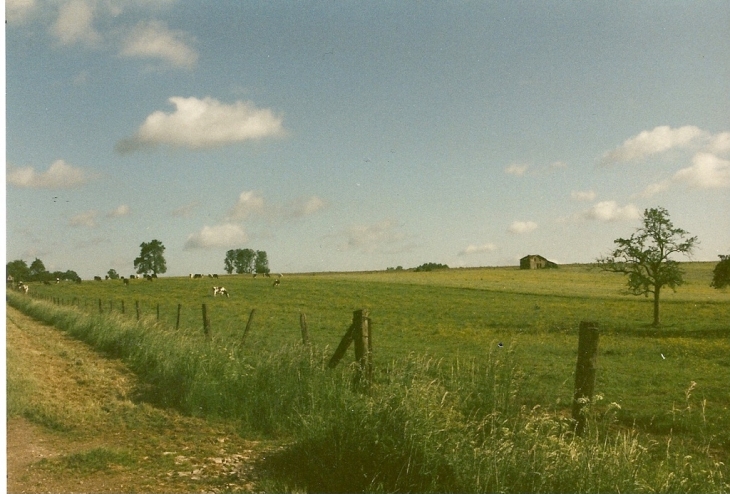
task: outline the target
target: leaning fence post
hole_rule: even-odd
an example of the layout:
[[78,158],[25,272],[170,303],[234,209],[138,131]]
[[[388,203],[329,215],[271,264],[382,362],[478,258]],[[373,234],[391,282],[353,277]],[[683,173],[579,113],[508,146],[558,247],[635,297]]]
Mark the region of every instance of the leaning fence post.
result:
[[302,341],[304,345],[308,345],[309,343],[309,338],[307,325],[306,316],[304,312],[300,312],[300,325],[302,337]]
[[140,319],[140,311],[139,302],[137,299],[135,302],[136,316],[138,322]]
[[181,308],[181,304],[178,304],[177,309],[176,329],[177,330],[179,329],[180,323]]
[[354,333],[353,335],[355,347],[355,356],[357,364],[357,372],[355,376],[355,385],[363,383],[366,387],[370,385],[372,378],[372,363],[368,312],[366,309],[358,310],[353,313],[353,321]]
[[252,309],[241,339],[241,344],[243,344],[252,326],[253,321],[256,309]]
[[595,384],[599,331],[597,323],[582,321],[579,328],[579,340],[575,379],[575,388],[574,397],[572,405],[572,418],[577,421],[576,434],[582,435],[585,425],[585,414],[583,411],[587,400],[592,400]]
[[202,304],[202,305],[203,328],[206,339],[210,339],[210,333],[211,329],[210,320],[207,311],[207,306],[206,304]]

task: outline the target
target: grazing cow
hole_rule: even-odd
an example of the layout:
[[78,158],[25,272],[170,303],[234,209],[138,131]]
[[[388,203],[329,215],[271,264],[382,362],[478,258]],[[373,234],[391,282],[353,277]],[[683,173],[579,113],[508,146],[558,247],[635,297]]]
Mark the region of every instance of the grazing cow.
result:
[[58,276],[55,281],[57,285],[58,284],[60,283],[60,279]]
[[213,291],[213,295],[214,297],[218,295],[225,296],[229,299],[229,294],[225,287],[221,286],[220,287],[216,286],[212,286]]
[[193,278],[196,279],[202,279],[203,275],[201,274],[194,274]]
[[216,279],[220,278],[219,277],[218,274],[213,274],[212,277]]
[[193,275],[191,272],[189,275],[190,280],[191,279],[193,279]]
[[153,276],[149,275],[145,275],[145,279],[146,279],[151,282],[152,280],[153,282]]
[[124,285],[127,286],[129,285],[129,280],[125,278],[122,278]]
[[253,278],[255,279],[257,277],[257,273],[253,273]]
[[153,273],[151,276],[152,278],[157,279],[158,277],[156,273]]
[[278,287],[280,284],[280,279],[276,279],[273,283],[273,287]]
[[102,278],[99,276],[94,276],[94,280],[97,281],[102,281]]
[[18,291],[19,291],[24,294],[28,294],[29,288],[29,286],[24,284],[22,281],[20,281],[17,286]]

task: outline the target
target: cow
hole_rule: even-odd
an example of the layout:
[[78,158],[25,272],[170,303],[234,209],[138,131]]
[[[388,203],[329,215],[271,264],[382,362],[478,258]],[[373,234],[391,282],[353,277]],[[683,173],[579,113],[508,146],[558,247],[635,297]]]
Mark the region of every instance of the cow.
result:
[[122,278],[124,285],[127,286],[129,285],[129,280],[125,278]]
[[201,274],[194,274],[193,277],[195,279],[202,279],[203,277],[203,275]]
[[273,287],[278,287],[280,284],[280,279],[276,279],[273,283]]
[[229,299],[229,294],[225,287],[221,286],[220,287],[216,286],[212,286],[213,291],[213,295],[214,297],[218,295],[225,296]]
[[99,276],[94,276],[94,281],[102,281],[102,278]]

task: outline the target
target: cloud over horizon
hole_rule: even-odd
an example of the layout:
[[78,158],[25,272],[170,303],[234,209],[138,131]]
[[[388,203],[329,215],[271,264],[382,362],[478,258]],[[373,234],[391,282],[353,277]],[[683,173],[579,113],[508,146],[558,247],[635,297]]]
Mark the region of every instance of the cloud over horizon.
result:
[[497,249],[496,245],[492,243],[485,243],[487,244],[477,245],[471,244],[458,253],[458,256],[463,256],[496,251]]
[[637,207],[631,204],[622,207],[615,201],[603,201],[594,205],[589,209],[578,214],[578,219],[593,220],[603,222],[611,222],[636,219],[641,217],[641,213]]
[[526,234],[531,232],[537,229],[538,225],[534,222],[530,221],[515,221],[508,227],[508,232],[514,234]]
[[46,189],[63,189],[76,188],[86,184],[95,176],[80,168],[67,164],[64,160],[60,159],[52,163],[46,172],[36,172],[33,166],[17,167],[7,163],[6,172],[6,179],[8,183],[17,187],[25,188]]
[[184,245],[183,250],[218,248],[230,248],[238,246],[247,242],[248,236],[240,225],[229,223],[210,226],[205,225],[199,232],[189,235]]
[[695,126],[685,126],[674,129],[668,126],[659,126],[649,131],[643,131],[636,136],[627,140],[620,146],[604,154],[601,160],[601,165],[609,165],[621,162],[631,162],[640,161],[652,155],[664,152],[676,148],[685,148],[697,143],[700,139],[708,137],[708,133]]
[[193,97],[186,98],[174,96],[167,99],[176,109],[171,113],[156,111],[149,115],[134,135],[117,143],[116,150],[121,153],[127,153],[146,147],[152,147],[162,144],[194,150],[204,149],[281,135],[284,133],[281,117],[277,117],[270,109],[258,109],[250,102],[237,101],[231,104],[226,104],[210,97],[200,99]]

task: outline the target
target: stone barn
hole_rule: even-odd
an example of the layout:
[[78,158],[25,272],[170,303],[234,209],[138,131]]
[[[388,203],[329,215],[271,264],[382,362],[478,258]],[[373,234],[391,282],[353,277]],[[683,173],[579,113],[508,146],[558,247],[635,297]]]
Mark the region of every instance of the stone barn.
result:
[[528,255],[520,259],[520,269],[537,269],[552,268],[556,268],[559,266],[553,262],[548,260],[542,256],[538,255]]

